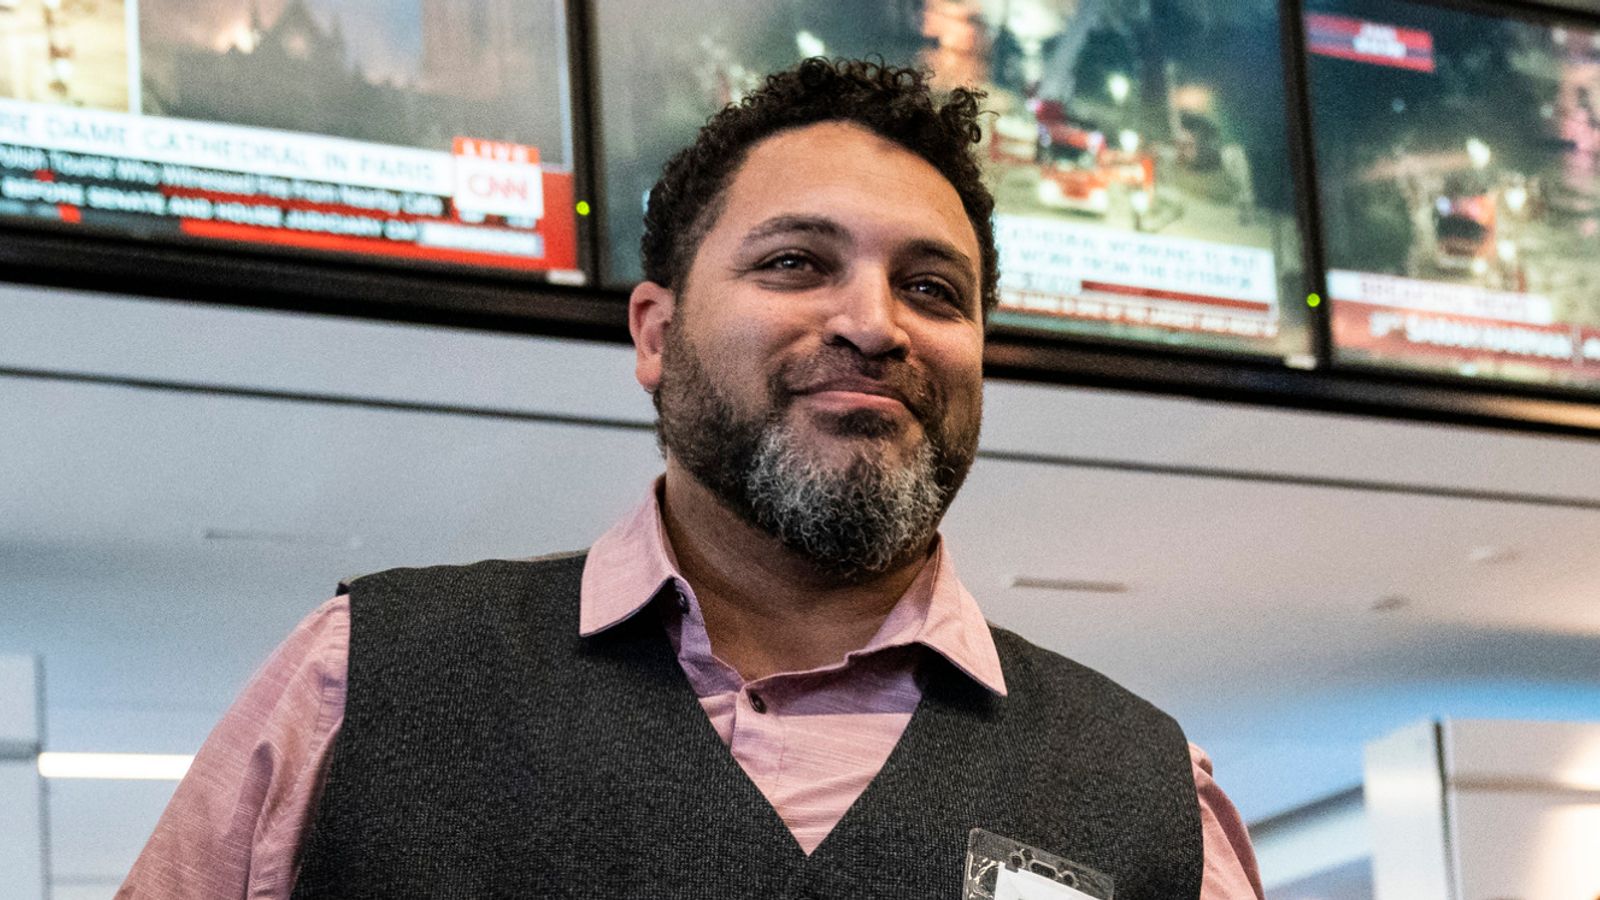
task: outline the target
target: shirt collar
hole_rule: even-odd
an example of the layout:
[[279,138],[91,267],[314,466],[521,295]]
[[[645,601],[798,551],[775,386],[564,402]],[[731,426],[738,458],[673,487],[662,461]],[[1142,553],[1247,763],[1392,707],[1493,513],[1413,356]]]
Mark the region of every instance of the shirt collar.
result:
[[[890,647],[919,643],[931,649],[993,693],[1004,696],[1007,690],[992,635],[975,599],[960,583],[941,537],[927,565],[899,601],[871,642],[849,655],[853,657]],[[593,544],[589,552],[581,581],[579,635],[587,637],[612,628],[639,613],[664,588],[670,585],[688,596],[689,588],[676,566],[665,532],[658,499],[659,478],[644,500]]]
[[587,637],[616,626],[639,612],[667,585],[683,581],[669,550],[657,498],[658,479],[645,500],[597,540],[590,549],[583,571],[580,592],[580,636]]

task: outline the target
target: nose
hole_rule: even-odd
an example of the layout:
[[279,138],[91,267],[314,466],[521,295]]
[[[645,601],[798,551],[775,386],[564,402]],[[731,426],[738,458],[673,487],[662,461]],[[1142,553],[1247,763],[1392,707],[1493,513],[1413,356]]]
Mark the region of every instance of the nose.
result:
[[841,286],[835,305],[826,323],[824,341],[832,345],[847,344],[869,358],[905,359],[909,348],[909,337],[900,320],[903,310],[893,285],[886,271],[865,273]]

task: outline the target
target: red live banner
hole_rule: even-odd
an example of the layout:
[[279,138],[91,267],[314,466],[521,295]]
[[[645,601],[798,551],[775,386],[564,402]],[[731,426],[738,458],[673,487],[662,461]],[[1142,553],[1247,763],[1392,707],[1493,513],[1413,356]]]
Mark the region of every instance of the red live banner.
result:
[[1310,13],[1305,16],[1308,52],[1318,55],[1427,73],[1435,72],[1433,36],[1427,31],[1372,22],[1355,18],[1321,13]]
[[1534,367],[1583,381],[1600,380],[1600,330],[1560,323],[1534,324],[1413,310],[1341,300],[1334,303],[1332,321],[1334,342],[1341,352],[1400,361],[1432,361],[1447,365],[1478,364],[1482,365],[1511,364]]

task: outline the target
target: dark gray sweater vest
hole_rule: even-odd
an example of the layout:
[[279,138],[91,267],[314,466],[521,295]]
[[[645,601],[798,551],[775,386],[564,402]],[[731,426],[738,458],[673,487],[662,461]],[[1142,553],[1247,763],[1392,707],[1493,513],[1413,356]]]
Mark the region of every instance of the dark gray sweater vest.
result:
[[679,667],[654,608],[591,638],[578,637],[578,599],[583,555],[550,560],[387,571],[350,585],[352,625],[347,706],[326,786],[303,852],[294,898],[918,898],[960,898],[968,831],[979,826],[1114,876],[1116,900],[1193,900],[1199,896],[1203,840],[1184,734],[1170,718],[1105,678],[1000,629],[993,630],[1010,695],[997,699],[932,652],[924,665],[924,698],[882,771],[809,858],[718,738]]

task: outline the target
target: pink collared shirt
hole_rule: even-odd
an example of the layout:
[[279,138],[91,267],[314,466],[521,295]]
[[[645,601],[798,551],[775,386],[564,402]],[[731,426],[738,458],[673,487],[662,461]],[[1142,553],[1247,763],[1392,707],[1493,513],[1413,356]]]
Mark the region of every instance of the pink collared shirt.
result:
[[[830,666],[747,681],[713,653],[697,600],[672,561],[653,489],[647,500],[592,546],[584,571],[580,599],[580,632],[595,634],[640,613],[664,584],[673,583],[681,602],[662,616],[681,665],[720,737],[808,854],[817,847],[883,765],[921,698],[914,676],[917,654],[936,651],[991,692],[1004,695],[1005,685],[991,635],[976,602],[959,582],[942,544],[868,644]],[[344,713],[350,625],[348,598],[341,594],[309,615],[267,661],[206,741],[117,896],[121,898],[288,900],[293,890],[302,838],[311,823]],[[1189,747],[1202,820],[1205,862],[1201,900],[1260,900],[1262,893],[1249,836],[1236,810],[1212,778],[1210,761],[1198,747]]]

